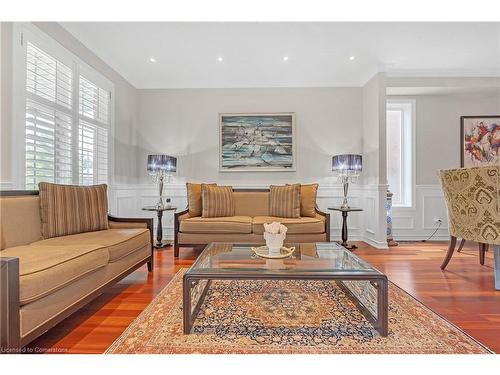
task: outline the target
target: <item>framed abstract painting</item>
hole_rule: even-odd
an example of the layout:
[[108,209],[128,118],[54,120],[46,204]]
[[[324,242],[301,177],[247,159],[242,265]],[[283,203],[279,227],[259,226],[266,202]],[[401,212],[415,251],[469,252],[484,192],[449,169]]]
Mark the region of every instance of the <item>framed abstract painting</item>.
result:
[[461,166],[466,167],[488,165],[500,163],[500,115],[493,115],[489,116],[461,116]]
[[229,172],[281,171],[295,171],[296,163],[295,136],[295,113],[260,113],[258,114],[219,114],[220,129],[219,160],[220,171]]

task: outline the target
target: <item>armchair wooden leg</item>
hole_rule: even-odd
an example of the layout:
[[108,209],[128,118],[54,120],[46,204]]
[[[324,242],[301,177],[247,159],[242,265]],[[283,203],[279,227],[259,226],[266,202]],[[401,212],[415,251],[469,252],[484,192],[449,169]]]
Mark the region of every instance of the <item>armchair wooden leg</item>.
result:
[[487,246],[486,244],[479,243],[479,254],[480,264],[483,265],[484,265],[485,261],[485,253]]
[[466,241],[464,240],[466,239],[461,239],[461,241],[457,250],[457,252],[461,252],[461,251],[463,248]]
[[455,249],[457,238],[453,236],[451,236],[450,239],[449,247],[445,258],[441,266],[441,269],[444,270],[448,264],[452,256]]
[[176,242],[174,245],[174,257],[177,258],[179,257],[179,246]]

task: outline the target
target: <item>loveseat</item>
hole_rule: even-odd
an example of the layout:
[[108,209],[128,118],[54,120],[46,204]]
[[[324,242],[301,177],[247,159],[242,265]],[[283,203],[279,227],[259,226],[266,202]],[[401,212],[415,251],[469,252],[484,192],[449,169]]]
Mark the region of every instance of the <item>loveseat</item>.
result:
[[0,303],[0,351],[5,352],[15,352],[92,300],[106,289],[146,263],[150,272],[153,264],[152,242],[152,219],[138,219],[107,217],[107,229],[44,239],[42,235],[42,226],[40,210],[40,200],[38,192],[20,191],[3,191],[0,195]]
[[329,214],[322,212],[315,205],[314,212],[314,217],[307,217],[289,218],[270,216],[270,189],[233,189],[234,208],[234,216],[224,217],[210,217],[206,218],[199,215],[194,216],[190,212],[189,202],[186,210],[176,213],[174,219],[174,256],[179,257],[179,248],[183,246],[190,247],[205,245],[212,242],[223,242],[257,244],[265,243],[263,236],[264,228],[263,223],[280,222],[288,228],[286,242],[291,243],[324,242],[330,242],[330,223]]

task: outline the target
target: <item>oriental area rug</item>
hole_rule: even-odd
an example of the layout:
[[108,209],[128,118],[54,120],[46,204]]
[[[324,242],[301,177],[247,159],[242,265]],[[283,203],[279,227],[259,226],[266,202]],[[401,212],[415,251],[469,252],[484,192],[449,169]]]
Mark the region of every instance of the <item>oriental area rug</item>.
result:
[[381,337],[334,281],[213,281],[202,305],[190,335],[183,334],[182,307],[182,277],[187,269],[182,269],[128,328],[107,350],[107,354],[183,354],[187,353],[236,354],[383,354],[447,353],[454,354],[492,353],[491,351],[451,323],[393,284],[389,283],[389,336]]

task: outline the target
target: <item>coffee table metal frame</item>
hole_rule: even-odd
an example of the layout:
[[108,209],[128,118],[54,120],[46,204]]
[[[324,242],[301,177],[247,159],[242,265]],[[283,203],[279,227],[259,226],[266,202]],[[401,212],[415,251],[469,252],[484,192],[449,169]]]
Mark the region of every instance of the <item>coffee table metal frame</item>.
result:
[[[388,335],[388,280],[386,275],[372,267],[373,271],[368,272],[358,271],[354,272],[350,271],[335,271],[331,273],[320,271],[313,272],[309,271],[298,271],[288,272],[285,270],[276,270],[272,272],[241,271],[241,270],[229,271],[226,269],[215,272],[204,272],[196,268],[197,264],[203,257],[203,253],[209,249],[212,244],[208,244],[195,262],[187,272],[183,275],[183,328],[184,334],[190,334],[194,322],[209,289],[212,280],[316,280],[320,281],[333,280],[337,283],[365,317],[374,327],[378,331],[380,335],[384,337]],[[342,282],[345,280],[357,280],[368,281],[377,289],[377,316],[375,317]],[[193,310],[191,302],[191,296],[192,288],[196,286],[201,280],[207,280],[206,284]],[[358,258],[357,256],[351,253],[353,257]],[[241,246],[251,246],[249,245],[238,245]]]

